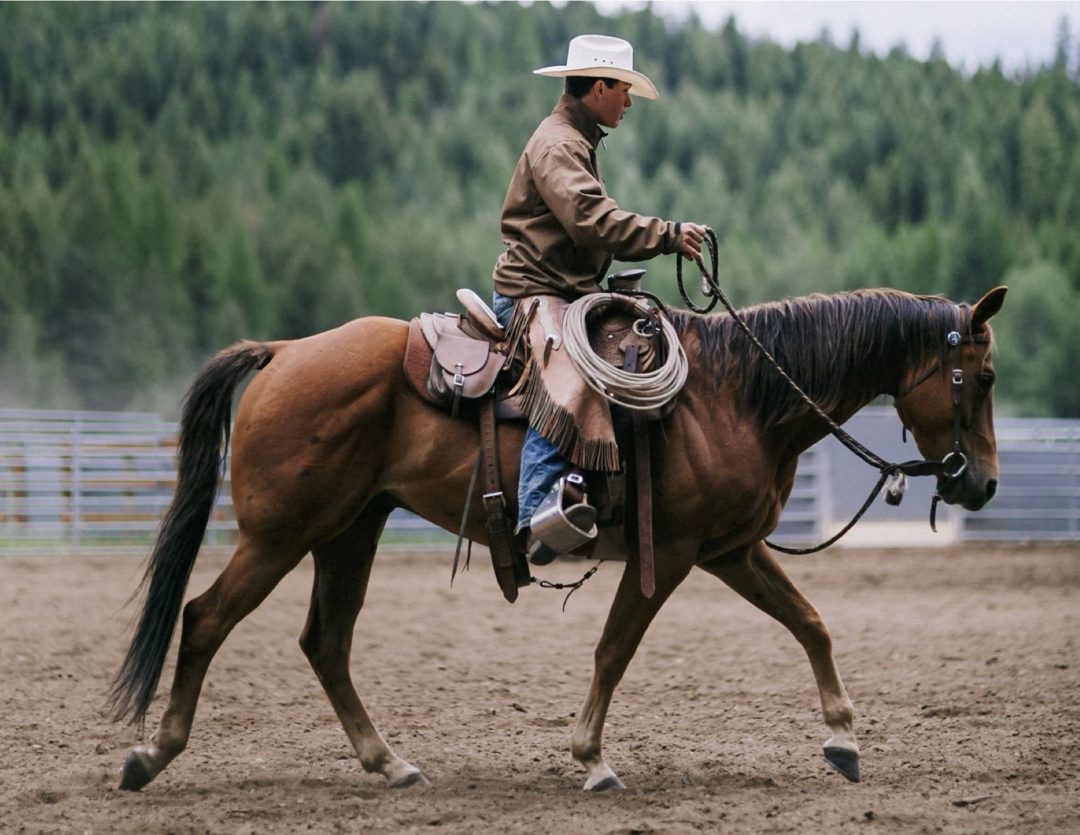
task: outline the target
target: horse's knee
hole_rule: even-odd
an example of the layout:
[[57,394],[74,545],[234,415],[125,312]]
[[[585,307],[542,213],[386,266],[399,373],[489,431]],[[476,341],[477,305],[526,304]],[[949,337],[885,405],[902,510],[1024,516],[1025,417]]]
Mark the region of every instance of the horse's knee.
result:
[[827,656],[832,654],[832,640],[831,635],[824,621],[815,610],[804,614],[797,623],[793,625],[793,629],[799,641],[808,653]]

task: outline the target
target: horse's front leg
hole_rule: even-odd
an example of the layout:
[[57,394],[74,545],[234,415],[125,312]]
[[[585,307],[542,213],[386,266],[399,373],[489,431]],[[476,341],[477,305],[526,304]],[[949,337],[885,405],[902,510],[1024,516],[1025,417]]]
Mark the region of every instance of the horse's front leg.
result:
[[688,574],[693,564],[691,560],[665,558],[658,552],[656,556],[656,589],[652,598],[645,598],[641,593],[637,562],[628,562],[612,604],[602,636],[595,651],[594,677],[572,737],[572,754],[588,771],[584,788],[587,792],[626,788],[604,759],[601,748],[602,731],[612,696],[652,619],[670,594]]
[[853,705],[842,682],[833,657],[831,636],[820,614],[791,581],[775,558],[763,543],[758,542],[743,553],[727,554],[700,567],[721,579],[739,594],[789,629],[807,653],[819,691],[825,723],[833,735],[823,744],[826,760],[850,781],[858,782],[860,778],[858,747],[853,729]]

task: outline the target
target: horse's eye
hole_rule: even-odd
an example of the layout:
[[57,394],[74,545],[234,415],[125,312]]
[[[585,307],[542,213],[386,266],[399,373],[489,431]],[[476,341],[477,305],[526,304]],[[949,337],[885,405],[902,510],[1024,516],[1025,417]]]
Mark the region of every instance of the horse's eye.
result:
[[989,390],[995,382],[996,376],[993,372],[982,372],[976,375],[976,380],[979,386],[985,390]]

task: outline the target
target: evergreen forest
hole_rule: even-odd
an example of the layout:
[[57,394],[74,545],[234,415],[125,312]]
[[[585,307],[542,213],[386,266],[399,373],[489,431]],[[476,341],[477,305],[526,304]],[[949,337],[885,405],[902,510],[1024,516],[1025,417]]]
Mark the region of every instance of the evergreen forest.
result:
[[[637,102],[599,154],[609,191],[627,210],[709,224],[720,237],[720,281],[737,305],[817,292],[884,286],[972,301],[998,283],[1011,288],[996,326],[999,412],[1080,417],[1080,52],[1063,20],[1051,63],[1009,73],[997,65],[961,72],[939,56],[917,61],[901,47],[882,57],[827,36],[790,48],[746,37],[732,19],[720,30],[664,20],[649,8],[604,17],[591,4],[383,3],[0,3],[0,406],[157,409],[172,414],[191,375],[215,351],[242,338],[293,338],[372,313],[407,318],[421,310],[457,309],[452,292],[466,285],[487,296],[500,243],[499,212],[511,173],[525,141],[562,92],[560,81],[533,76],[533,68],[563,62],[570,37],[591,31],[627,37],[635,46],[635,65],[658,83],[661,99]],[[649,263],[648,288],[676,302],[674,258]]]

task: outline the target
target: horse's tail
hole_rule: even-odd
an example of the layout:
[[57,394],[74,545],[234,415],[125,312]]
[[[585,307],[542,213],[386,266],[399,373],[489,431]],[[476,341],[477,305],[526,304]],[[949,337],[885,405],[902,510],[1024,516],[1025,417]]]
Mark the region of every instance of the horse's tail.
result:
[[109,692],[109,704],[116,722],[128,718],[132,724],[142,723],[156,690],[194,562],[199,551],[219,485],[229,441],[232,398],[237,387],[251,370],[264,367],[274,355],[273,347],[261,343],[241,342],[217,354],[199,373],[185,398],[178,442],[178,478],[176,492],[161,527],[138,592],[145,591],[142,609],[129,649]]

